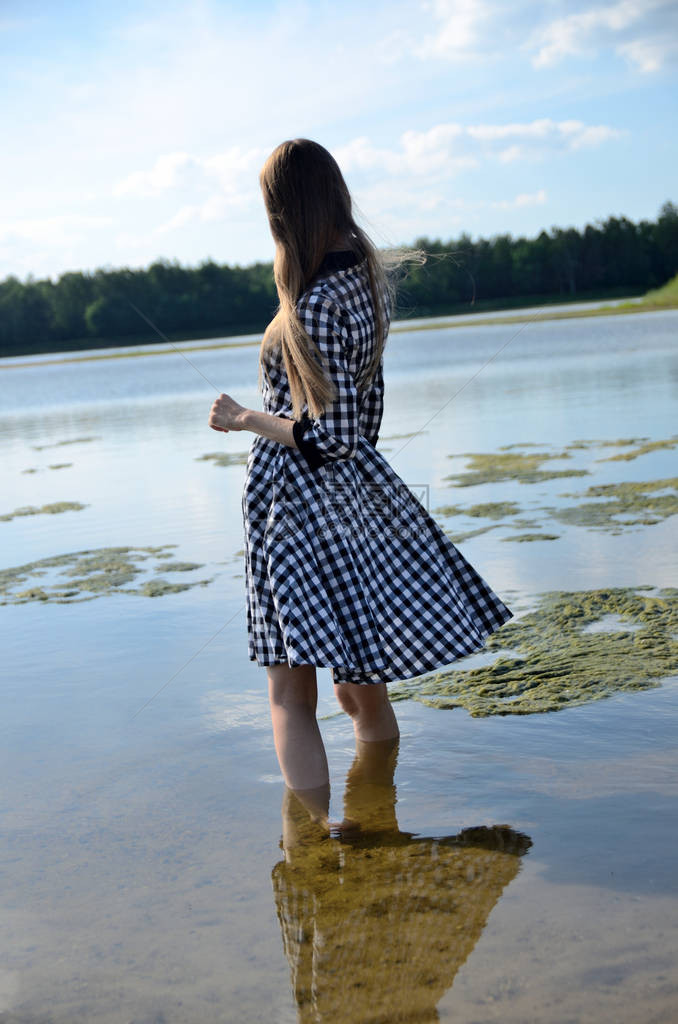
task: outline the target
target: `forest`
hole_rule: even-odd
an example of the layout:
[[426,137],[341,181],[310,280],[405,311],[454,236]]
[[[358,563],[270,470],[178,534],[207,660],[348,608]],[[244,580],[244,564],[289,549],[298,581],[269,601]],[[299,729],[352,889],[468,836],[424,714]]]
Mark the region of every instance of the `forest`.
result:
[[[97,269],[93,272],[67,271],[56,280],[9,277],[0,282],[0,356],[150,343],[161,339],[139,314],[143,314],[171,340],[236,335],[263,330],[278,306],[270,263],[256,263],[246,267],[222,265],[208,259],[195,268],[160,259],[143,269]],[[400,283],[396,315],[399,319],[513,307],[528,304],[636,295],[660,286],[678,273],[678,207],[670,201],[664,202],[655,221],[634,221],[614,215],[581,229],[553,227],[532,239],[504,234],[474,241],[467,233],[448,241],[420,237],[413,244],[430,255],[424,265],[411,265]]]

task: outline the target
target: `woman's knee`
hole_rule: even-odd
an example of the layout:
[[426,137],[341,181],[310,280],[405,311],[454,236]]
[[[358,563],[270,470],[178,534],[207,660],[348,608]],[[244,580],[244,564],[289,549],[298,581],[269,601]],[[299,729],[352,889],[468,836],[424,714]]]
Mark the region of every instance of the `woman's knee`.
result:
[[315,710],[317,703],[317,683],[315,667],[311,665],[302,665],[292,667],[286,664],[267,666],[267,673],[269,685],[269,699],[272,706],[281,708],[302,706]]
[[334,684],[334,690],[335,696],[342,710],[353,717],[359,712],[359,705],[353,697],[351,693],[352,684],[341,683],[343,684]]
[[369,716],[380,712],[388,702],[387,688],[385,683],[366,684],[341,683],[343,684],[335,684],[335,694],[340,705],[351,717],[362,716]]

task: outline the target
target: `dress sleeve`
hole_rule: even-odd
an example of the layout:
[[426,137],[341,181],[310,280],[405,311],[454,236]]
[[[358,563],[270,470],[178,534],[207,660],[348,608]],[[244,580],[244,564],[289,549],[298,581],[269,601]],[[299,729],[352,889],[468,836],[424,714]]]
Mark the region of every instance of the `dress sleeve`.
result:
[[357,389],[349,368],[350,336],[341,310],[336,303],[324,296],[311,294],[302,298],[297,308],[300,319],[306,331],[316,344],[321,356],[324,369],[335,385],[337,397],[320,417],[311,418],[305,410],[300,421],[294,421],[293,432],[295,444],[313,470],[328,461],[354,458],[357,451],[359,438],[359,403]]
[[374,376],[369,390],[364,400],[362,412],[362,418],[364,426],[364,436],[372,445],[376,446],[383,413],[384,397],[383,355]]

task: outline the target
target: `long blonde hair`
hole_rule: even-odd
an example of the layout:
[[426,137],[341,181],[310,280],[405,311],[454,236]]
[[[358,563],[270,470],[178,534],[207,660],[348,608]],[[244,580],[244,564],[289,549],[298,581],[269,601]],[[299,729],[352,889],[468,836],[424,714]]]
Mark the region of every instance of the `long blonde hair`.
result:
[[393,294],[384,264],[370,239],[354,220],[351,197],[337,162],[328,151],[317,143],[306,139],[296,139],[281,143],[269,156],[260,174],[260,183],[271,230],[275,242],[274,277],[279,300],[278,311],[266,330],[260,347],[259,386],[267,352],[279,346],[289,382],[294,419],[300,419],[305,401],[312,418],[321,415],[336,396],[334,386],[324,372],[317,346],[305,330],[297,313],[297,302],[316,277],[325,255],[345,239],[361,261],[365,261],[372,299],[377,341],[372,359],[361,380],[361,388],[367,388],[380,362],[387,334],[388,307]]

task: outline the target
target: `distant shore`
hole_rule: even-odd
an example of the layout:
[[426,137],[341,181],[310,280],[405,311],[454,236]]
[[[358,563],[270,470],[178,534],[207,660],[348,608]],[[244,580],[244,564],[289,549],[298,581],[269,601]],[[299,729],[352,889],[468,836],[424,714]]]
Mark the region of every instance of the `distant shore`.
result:
[[[529,315],[514,306],[507,308],[505,315],[488,315],[489,309],[479,312],[455,312],[420,321],[406,319],[393,321],[389,333],[497,325],[507,325],[586,317],[611,316],[678,309],[678,275],[662,287],[641,296],[624,297],[615,305],[602,304],[588,308],[552,309],[548,307],[564,304],[562,298],[539,306],[531,299],[527,309]],[[181,344],[191,343],[187,351],[203,351],[260,345],[261,334],[253,332],[228,338],[216,335],[212,343],[208,337],[197,338],[192,335],[186,337],[155,341],[147,335],[135,341],[124,344],[98,346],[90,340],[83,340],[83,347],[66,348],[54,354],[54,358],[31,359],[30,356],[50,356],[49,352],[23,352],[15,357],[5,356],[0,359],[0,369],[8,369],[37,364],[42,365],[165,354]],[[572,301],[573,307],[588,300],[576,296]],[[196,344],[204,339],[206,344]]]

